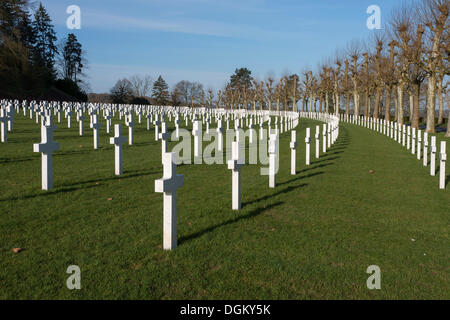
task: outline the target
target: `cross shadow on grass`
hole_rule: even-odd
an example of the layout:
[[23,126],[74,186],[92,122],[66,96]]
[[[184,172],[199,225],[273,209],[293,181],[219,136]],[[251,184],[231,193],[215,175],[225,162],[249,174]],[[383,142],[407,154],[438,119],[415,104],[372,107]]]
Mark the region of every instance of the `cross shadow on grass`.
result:
[[307,175],[303,176],[299,176],[293,179],[280,183],[276,184],[279,185],[283,185],[291,183],[298,180],[305,179],[319,175],[321,175],[325,173],[322,171],[319,172],[311,173]]
[[130,172],[122,175],[118,176],[109,177],[101,179],[94,179],[83,181],[68,184],[64,184],[62,185],[63,187],[68,186],[68,187],[73,186],[99,182],[104,182],[116,180],[134,178],[136,177],[147,176],[159,173],[162,174],[162,171],[149,172],[143,171],[135,171],[138,173],[131,174]]
[[0,164],[15,163],[22,162],[31,161],[35,160],[40,159],[40,156],[34,156],[36,157],[32,157],[16,158],[0,158]]
[[239,213],[236,213],[235,218],[225,221],[219,224],[217,224],[202,230],[186,236],[180,237],[178,241],[179,245],[183,244],[185,242],[198,238],[219,228],[232,224],[236,223],[242,220],[250,219],[259,215],[263,212],[271,209],[284,203],[282,202],[276,202],[265,207],[261,207],[253,210],[248,213],[243,215],[239,215]]
[[51,191],[41,191],[41,193],[27,195],[14,197],[9,197],[4,199],[0,199],[0,202],[10,201],[25,200],[43,196],[50,196],[58,194],[62,194],[82,189],[86,189],[91,188],[98,187],[101,185],[92,185],[84,186],[86,185],[82,185],[78,187],[68,187],[64,186],[50,190]]
[[290,192],[298,188],[304,187],[308,185],[306,184],[299,184],[301,185],[293,186],[289,186],[274,193],[249,201],[242,204],[242,206],[243,208],[254,203],[264,201],[277,196],[283,194]]

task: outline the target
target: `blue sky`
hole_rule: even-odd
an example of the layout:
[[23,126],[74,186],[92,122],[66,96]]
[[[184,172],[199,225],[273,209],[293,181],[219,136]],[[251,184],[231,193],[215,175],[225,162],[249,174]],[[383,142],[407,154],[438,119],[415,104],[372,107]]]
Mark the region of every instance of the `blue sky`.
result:
[[[207,88],[220,89],[237,67],[248,67],[256,78],[263,79],[269,74],[278,77],[285,73],[300,73],[305,67],[314,68],[324,59],[334,55],[336,49],[344,47],[348,40],[361,39],[373,32],[366,27],[367,14],[366,10],[369,5],[379,5],[383,24],[393,8],[400,4],[398,0],[203,0],[50,0],[43,0],[43,4],[47,9],[53,21],[59,40],[74,32],[85,49],[88,62],[87,76],[93,92],[108,92],[118,79],[136,74],[149,75],[155,80],[160,74],[172,86],[179,80],[199,81]],[[67,17],[66,8],[71,5],[78,5],[81,9],[81,30],[69,30],[66,26]]]

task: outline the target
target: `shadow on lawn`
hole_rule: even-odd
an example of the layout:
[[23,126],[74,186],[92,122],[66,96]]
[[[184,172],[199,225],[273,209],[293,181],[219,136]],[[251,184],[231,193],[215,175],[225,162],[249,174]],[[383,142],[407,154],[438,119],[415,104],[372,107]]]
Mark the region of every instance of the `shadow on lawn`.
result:
[[85,189],[92,188],[100,186],[101,185],[92,185],[86,186],[82,185],[84,186],[74,187],[64,187],[64,186],[57,189],[54,189],[50,191],[40,191],[43,193],[13,197],[6,198],[4,199],[0,199],[0,202],[9,201],[23,200],[30,199],[43,196],[50,196],[58,194],[66,193],[74,191],[81,189]]
[[299,184],[301,185],[293,186],[289,186],[283,189],[269,195],[264,196],[260,198],[249,201],[242,204],[242,206],[243,208],[251,204],[269,199],[276,196],[290,192],[298,188],[304,187],[308,185],[309,184]]
[[159,173],[162,174],[162,170],[153,172],[139,171],[133,171],[137,173],[132,174],[133,170],[120,176],[116,176],[100,179],[95,179],[77,182],[69,184],[65,184],[61,186],[65,187],[68,186],[68,187],[72,186],[88,184],[90,183],[103,182],[116,180],[127,179],[136,177],[147,176]]
[[322,171],[319,172],[311,173],[307,175],[303,176],[299,176],[293,179],[280,183],[276,184],[279,186],[279,185],[283,185],[291,183],[298,180],[305,179],[316,176],[324,174],[324,172]]
[[14,163],[21,162],[31,161],[35,160],[40,159],[40,156],[34,156],[36,157],[12,158],[0,158],[0,164]]
[[284,203],[282,202],[277,202],[264,207],[262,207],[255,209],[244,215],[235,215],[235,218],[231,219],[205,229],[186,236],[180,237],[178,241],[180,245],[188,241],[198,238],[219,228],[235,223],[240,222],[238,221],[249,219],[259,215],[260,214],[265,211],[273,208]]
[[[0,202],[30,199],[43,196],[49,196],[64,193],[66,193],[82,189],[86,189],[103,186],[99,182],[105,182],[115,180],[126,179],[143,176],[147,176],[159,173],[163,174],[162,171],[157,171],[155,172],[144,172],[132,174],[125,174],[121,176],[117,176],[100,179],[95,179],[68,184],[64,184],[60,185],[49,191],[42,191],[42,193],[21,196],[15,197],[11,197],[3,199],[0,199]],[[93,183],[99,183],[97,184],[91,184]]]

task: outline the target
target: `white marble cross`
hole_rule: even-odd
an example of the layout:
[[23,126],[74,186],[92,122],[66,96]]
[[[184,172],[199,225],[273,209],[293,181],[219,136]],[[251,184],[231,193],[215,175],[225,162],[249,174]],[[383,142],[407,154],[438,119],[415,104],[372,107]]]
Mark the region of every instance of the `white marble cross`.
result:
[[159,137],[159,129],[160,121],[158,119],[158,114],[157,116],[156,114],[154,123],[155,133],[155,141],[158,141]]
[[53,132],[57,127],[52,125],[51,116],[48,116],[45,125],[41,126],[41,143],[33,145],[33,151],[38,152],[42,154],[41,164],[42,188],[44,190],[49,190],[53,188],[53,180],[52,159],[52,155],[54,151],[59,150],[59,144],[53,141]]
[[121,125],[117,123],[114,127],[115,131],[115,136],[110,138],[110,144],[114,144],[115,146],[115,175],[121,175],[123,172],[122,167],[122,144],[126,142],[126,138],[122,135],[121,129]]
[[433,136],[431,138],[431,145],[430,164],[430,174],[431,176],[435,176],[435,171],[436,154],[437,150],[436,145],[436,138],[437,137]]
[[407,150],[410,150],[411,134],[411,128],[409,125],[407,128]]
[[85,119],[84,115],[80,112],[79,117],[78,115],[79,127],[79,135],[82,136],[83,136],[84,131],[83,130],[83,120]]
[[[310,128],[306,128],[306,135],[305,139],[306,149],[306,165],[310,165],[310,144],[311,140],[310,133]],[[328,133],[328,137],[329,139],[329,135]]]
[[163,193],[163,250],[171,250],[176,248],[177,244],[177,190],[184,185],[184,176],[176,173],[176,153],[163,153],[163,175],[162,179],[155,180],[155,192],[159,193]]
[[424,132],[424,138],[423,161],[423,165],[426,166],[428,165],[428,133],[426,132]]
[[268,150],[269,156],[269,187],[271,188],[275,188],[276,184],[277,162],[278,150],[279,146],[278,145],[279,141],[278,131],[274,131],[276,132],[272,134],[269,134],[269,146]]
[[417,153],[415,152],[416,144],[416,128],[412,128],[412,138],[411,153],[413,154]]
[[106,121],[106,131],[108,135],[110,133],[110,129],[112,117],[110,110],[109,112],[108,110],[105,117]]
[[239,142],[235,141],[232,144],[232,159],[228,161],[228,169],[232,170],[232,210],[241,210],[241,168],[243,165],[241,161],[240,146]]
[[446,167],[446,162],[447,158],[446,149],[446,141],[441,141],[440,154],[440,174],[439,185],[440,189],[445,189],[445,181],[446,175],[445,177]]
[[219,120],[218,122],[218,126],[216,130],[217,131],[218,147],[218,151],[223,151],[223,135],[222,120]]
[[328,130],[327,143],[328,145],[327,144],[328,149],[331,148],[331,123],[328,123]]
[[159,133],[159,139],[161,140],[162,146],[162,154],[167,153],[168,149],[168,141],[171,136],[171,134],[167,132],[167,126],[166,122],[162,122],[161,129],[161,133]]
[[129,121],[127,121],[126,125],[128,126],[129,136],[128,134],[129,145],[132,145],[133,143],[133,129],[136,124],[133,120],[132,115],[130,112],[128,119],[129,117]]
[[421,158],[421,152],[422,146],[421,148],[422,138],[422,131],[420,130],[418,130],[417,148],[417,160],[420,160]]
[[72,111],[69,109],[66,114],[67,118],[67,127],[70,128],[71,128],[71,121]]
[[319,159],[320,155],[320,126],[318,125],[316,126],[315,137],[315,155],[316,159]]
[[0,126],[1,142],[4,143],[7,141],[7,121],[8,119],[5,113],[5,110],[0,108]]
[[293,130],[291,132],[291,140],[290,144],[291,154],[291,175],[296,175],[296,149],[298,144],[297,141],[296,136],[296,132],[297,131]]
[[323,124],[323,130],[322,134],[323,138],[322,149],[323,153],[325,153],[327,148],[327,144],[326,140],[327,140],[326,136],[327,128],[327,124]]
[[92,130],[93,128],[93,133],[94,149],[98,149],[98,143],[99,133],[98,131],[101,126],[101,123],[98,122],[98,118],[97,114],[94,114],[93,116],[93,120],[91,126]]
[[194,137],[194,158],[201,157],[202,153],[202,122],[199,120],[194,120],[192,134]]

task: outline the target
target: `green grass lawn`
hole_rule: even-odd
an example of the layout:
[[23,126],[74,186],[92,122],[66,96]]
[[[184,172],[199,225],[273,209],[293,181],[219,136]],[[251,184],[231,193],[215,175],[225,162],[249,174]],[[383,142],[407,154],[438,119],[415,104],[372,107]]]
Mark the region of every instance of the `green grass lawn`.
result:
[[[178,173],[184,174],[185,184],[178,192],[178,248],[170,252],[162,251],[162,195],[154,192],[154,180],[162,177],[161,144],[154,141],[154,130],[147,131],[145,121],[135,127],[135,142],[133,146],[124,145],[124,176],[114,177],[114,150],[105,131],[105,122],[101,130],[99,150],[93,150],[92,131],[85,120],[85,137],[78,137],[78,125],[74,120],[72,129],[68,129],[65,119],[55,133],[55,141],[60,142],[60,150],[53,156],[55,189],[49,192],[41,191],[40,154],[34,153],[32,144],[40,141],[40,128],[34,121],[17,113],[13,132],[8,132],[8,142],[0,147],[0,299],[450,299],[450,184],[445,191],[438,188],[438,176],[431,177],[427,168],[398,143],[376,132],[350,124],[342,124],[336,144],[318,159],[314,158],[314,139],[312,145],[312,164],[305,167],[304,128],[310,127],[314,135],[316,121],[301,119],[297,132],[299,147],[297,151],[298,171],[296,176],[290,176],[289,132],[280,137],[280,168],[275,189],[268,189],[268,177],[259,175],[260,165],[247,165],[242,168],[242,211],[231,211],[231,172],[226,165],[182,165],[177,168]],[[370,264],[381,267],[381,290],[368,290],[366,269]],[[66,286],[68,265],[78,265],[81,269],[81,290],[69,290]],[[20,254],[12,253],[14,247],[25,248]],[[450,164],[447,160],[447,183],[450,178]]]

